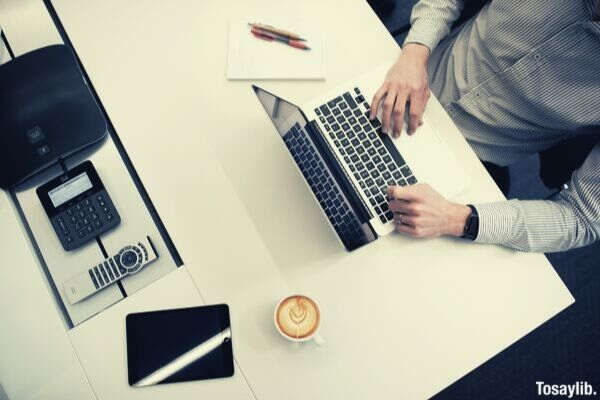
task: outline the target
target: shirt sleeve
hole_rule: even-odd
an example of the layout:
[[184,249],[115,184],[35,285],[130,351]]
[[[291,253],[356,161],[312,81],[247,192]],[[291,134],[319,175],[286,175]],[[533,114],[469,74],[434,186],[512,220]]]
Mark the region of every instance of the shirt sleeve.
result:
[[600,238],[600,143],[598,143],[589,154],[581,168],[574,172],[569,184],[561,191],[547,200],[522,201],[516,200],[475,205],[479,215],[479,232],[475,242],[501,244],[518,250],[538,252],[555,252],[584,246],[592,243]]
[[412,43],[419,43],[425,45],[432,51],[443,38],[447,36],[450,31],[452,24],[460,17],[464,4],[464,0],[421,0],[413,7],[410,20],[411,24],[411,28],[403,44]]

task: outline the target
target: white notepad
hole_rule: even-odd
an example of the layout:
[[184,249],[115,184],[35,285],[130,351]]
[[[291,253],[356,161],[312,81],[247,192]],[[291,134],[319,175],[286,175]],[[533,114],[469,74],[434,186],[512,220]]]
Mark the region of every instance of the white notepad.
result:
[[315,28],[310,29],[305,27],[290,26],[272,21],[265,21],[264,23],[294,32],[307,39],[306,43],[312,50],[301,50],[279,42],[262,40],[255,37],[251,32],[247,21],[230,22],[229,38],[227,79],[233,80],[256,79],[302,79],[313,80],[324,79],[323,43]]

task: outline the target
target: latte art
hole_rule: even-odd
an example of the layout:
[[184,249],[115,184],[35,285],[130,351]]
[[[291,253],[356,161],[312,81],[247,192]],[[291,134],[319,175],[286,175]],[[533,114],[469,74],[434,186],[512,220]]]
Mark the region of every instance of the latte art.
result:
[[300,339],[308,337],[313,334],[319,325],[320,319],[320,315],[318,307],[314,301],[305,296],[295,295],[287,298],[282,301],[279,306],[276,313],[276,323],[283,334],[295,339]]

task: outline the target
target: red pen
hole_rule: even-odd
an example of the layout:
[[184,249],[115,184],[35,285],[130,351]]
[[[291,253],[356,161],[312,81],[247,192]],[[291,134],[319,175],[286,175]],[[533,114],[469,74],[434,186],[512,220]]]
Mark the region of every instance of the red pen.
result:
[[271,41],[275,40],[286,44],[293,47],[304,50],[310,50],[310,47],[307,46],[301,41],[291,39],[282,37],[277,35],[273,35],[268,32],[262,30],[258,28],[252,28],[251,31],[254,36],[260,39]]

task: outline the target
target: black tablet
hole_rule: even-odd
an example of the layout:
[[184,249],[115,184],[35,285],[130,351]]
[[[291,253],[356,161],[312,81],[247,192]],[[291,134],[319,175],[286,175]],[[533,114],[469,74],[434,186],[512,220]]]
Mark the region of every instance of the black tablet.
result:
[[229,308],[225,304],[129,314],[126,319],[128,376],[129,384],[137,387],[186,381],[229,377],[234,374]]

